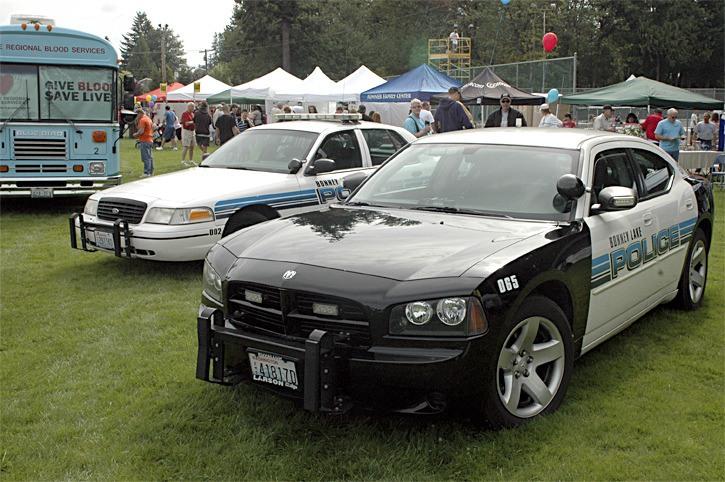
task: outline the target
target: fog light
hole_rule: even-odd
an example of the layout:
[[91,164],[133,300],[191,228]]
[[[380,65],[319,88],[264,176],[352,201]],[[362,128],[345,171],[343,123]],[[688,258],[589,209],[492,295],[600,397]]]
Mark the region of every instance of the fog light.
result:
[[327,316],[339,316],[339,307],[336,305],[317,303],[313,303],[312,308],[313,313],[315,314]]
[[248,290],[245,290],[245,300],[246,300],[253,303],[262,304],[263,300],[263,297],[261,293],[256,292]]

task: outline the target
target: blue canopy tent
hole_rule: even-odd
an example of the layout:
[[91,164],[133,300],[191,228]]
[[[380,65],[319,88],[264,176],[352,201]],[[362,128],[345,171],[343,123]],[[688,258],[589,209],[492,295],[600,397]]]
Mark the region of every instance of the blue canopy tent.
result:
[[461,87],[462,83],[422,63],[422,65],[400,76],[374,88],[360,93],[361,103],[365,104],[368,112],[375,111],[379,112],[384,123],[395,125],[402,125],[409,112],[409,102],[416,98],[422,101],[429,101],[434,94],[446,93],[451,86]]
[[361,102],[408,102],[416,98],[422,101],[429,101],[432,95],[447,92],[451,86],[461,87],[462,83],[422,63],[422,65],[400,76],[381,85],[361,93]]

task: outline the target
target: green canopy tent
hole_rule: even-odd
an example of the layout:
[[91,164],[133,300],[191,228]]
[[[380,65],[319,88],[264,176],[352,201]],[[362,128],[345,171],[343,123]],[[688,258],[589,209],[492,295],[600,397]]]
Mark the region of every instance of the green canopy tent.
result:
[[723,102],[709,97],[691,92],[687,90],[649,79],[645,77],[636,77],[616,84],[593,90],[575,94],[564,95],[560,99],[561,103],[572,105],[594,105],[599,106],[607,104],[623,106],[640,107],[671,107],[689,109],[693,108],[723,110]]

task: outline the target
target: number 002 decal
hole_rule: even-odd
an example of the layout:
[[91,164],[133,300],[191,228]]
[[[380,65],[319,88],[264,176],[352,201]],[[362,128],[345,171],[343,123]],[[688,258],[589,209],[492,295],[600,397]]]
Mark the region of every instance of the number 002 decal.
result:
[[500,293],[505,293],[505,292],[514,290],[519,288],[519,284],[515,274],[498,280],[497,279],[497,283]]

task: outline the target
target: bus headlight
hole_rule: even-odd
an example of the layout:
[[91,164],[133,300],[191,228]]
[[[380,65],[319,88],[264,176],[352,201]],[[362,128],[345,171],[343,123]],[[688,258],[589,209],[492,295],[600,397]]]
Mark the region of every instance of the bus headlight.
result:
[[95,162],[90,162],[88,168],[88,170],[89,174],[96,175],[105,175],[106,171],[106,163],[97,161]]
[[211,209],[198,207],[200,208],[184,208],[180,209],[168,208],[151,208],[148,213],[146,219],[146,223],[159,224],[180,225],[214,221],[214,215]]

